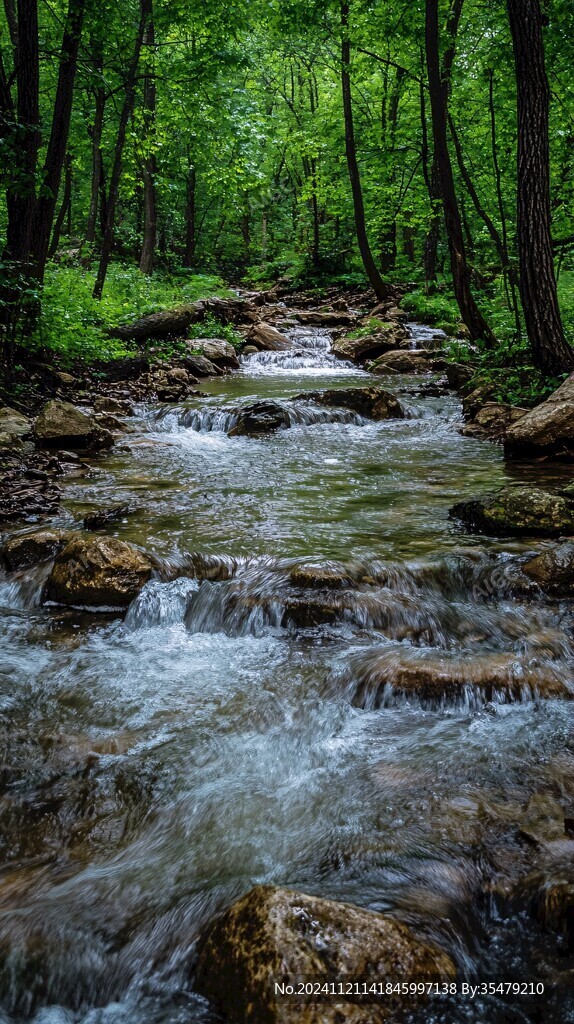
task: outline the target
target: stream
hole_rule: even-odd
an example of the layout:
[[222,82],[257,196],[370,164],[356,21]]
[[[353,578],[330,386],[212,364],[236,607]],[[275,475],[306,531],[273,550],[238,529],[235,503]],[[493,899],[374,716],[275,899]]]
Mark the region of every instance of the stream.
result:
[[[69,479],[57,526],[77,526],[88,511],[118,504],[134,505],[138,513],[106,531],[182,566],[192,553],[205,578],[149,583],[123,619],[39,607],[43,569],[0,579],[2,663],[0,667],[0,776],[0,1024],[214,1024],[219,1018],[193,990],[194,943],[206,922],[257,883],[272,883],[394,914],[450,953],[462,975],[483,980],[541,980],[551,989],[573,964],[564,937],[544,934],[523,901],[509,898],[516,881],[531,872],[532,844],[519,835],[532,822],[574,812],[574,743],[571,702],[535,699],[537,678],[572,681],[573,615],[571,606],[519,587],[519,557],[541,543],[491,540],[466,534],[447,514],[453,503],[515,480],[538,480],[552,469],[505,464],[499,446],[459,435],[460,402],[431,376],[377,378],[332,356],[327,330],[291,327],[295,350],[244,356],[240,372],[201,382],[206,395],[179,406],[139,407],[134,429],[86,479]],[[484,659],[532,682],[524,701],[485,700],[470,685],[452,702],[398,698],[373,680],[439,658],[449,663]],[[437,1002],[407,1019],[432,1023],[574,1021],[574,998],[563,994],[536,1002],[494,995],[472,1001]],[[406,408],[408,418],[381,422],[291,399],[302,392],[374,384],[389,388]],[[281,400],[291,412],[292,427],[260,439],[226,436],[238,405],[261,399]],[[332,593],[328,611],[308,603],[300,572],[346,573],[346,585]],[[430,330],[410,325],[413,346],[427,346]],[[551,880],[559,869],[550,858],[540,868]]]

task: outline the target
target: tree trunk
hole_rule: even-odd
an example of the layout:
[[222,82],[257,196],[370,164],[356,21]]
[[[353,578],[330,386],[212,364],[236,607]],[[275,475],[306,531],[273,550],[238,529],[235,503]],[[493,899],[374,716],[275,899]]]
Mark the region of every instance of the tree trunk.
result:
[[431,215],[424,246],[423,262],[425,277],[425,290],[428,295],[434,290],[437,278],[437,257],[441,218],[441,200],[438,168],[434,154],[431,162],[428,135],[425,89],[423,77],[425,56],[421,51],[420,109],[422,136],[422,170],[430,201]]
[[[427,65],[431,106],[435,156],[439,175],[445,226],[449,244],[454,291],[463,321],[467,327],[472,341],[482,339],[493,345],[496,340],[476,304],[470,286],[471,275],[467,261],[462,222],[456,192],[453,171],[447,142],[447,114],[448,80],[444,80],[441,74],[439,36],[439,0],[426,0],[426,25],[425,34]],[[446,51],[445,62],[450,58],[451,49]]]
[[50,246],[48,256],[53,257],[57,251],[64,222],[71,208],[72,186],[72,157],[67,153],[65,164],[65,179],[63,199],[57,216],[55,222]]
[[196,246],[196,171],[194,166],[190,164],[187,177],[186,188],[186,200],[185,223],[186,230],[185,241],[185,248],[183,266],[187,268],[193,267],[195,258]]
[[100,260],[92,297],[101,299],[113,248],[116,211],[123,163],[123,153],[128,125],[134,108],[137,70],[142,46],[147,24],[151,15],[151,0],[140,0],[140,19],[132,56],[126,74],[124,99],[120,115],[107,201],[106,218]]
[[95,241],[98,212],[98,202],[103,171],[103,157],[101,147],[106,102],[105,89],[103,82],[103,54],[99,43],[94,49],[94,72],[99,79],[94,91],[95,108],[93,126],[88,129],[92,144],[92,174],[90,200],[85,239],[86,243],[91,244]]
[[551,229],[549,126],[550,91],[545,64],[542,14],[539,0],[506,0],[513,42],[517,88],[518,128],[518,177],[517,232],[520,263],[520,290],[526,326],[535,365],[546,374],[552,375],[574,370],[574,353],[565,339],[558,301],[554,268]]
[[[155,179],[157,171],[156,154],[152,151],[145,157],[142,174],[144,205],[143,241],[140,262],[140,271],[149,277],[153,272],[157,230],[157,200]],[[144,125],[146,146],[153,146],[153,140],[156,108],[156,96],[155,69],[147,69],[144,84]],[[150,52],[149,61],[153,58],[155,46],[152,0],[150,0],[150,16],[145,31],[143,45],[149,47]]]
[[36,275],[39,281],[43,281],[61,177],[67,151],[74,87],[85,6],[85,0],[69,0],[67,16],[62,41],[58,80],[49,142],[43,172],[41,191],[37,202],[32,253]]
[[342,65],[341,69],[342,79],[343,107],[345,126],[346,152],[349,175],[353,200],[357,241],[365,270],[378,301],[384,301],[389,294],[375,263],[370,247],[366,227],[364,205],[359,168],[357,159],[353,117],[350,72],[351,53],[349,35],[349,3],[343,0],[341,7],[342,46],[341,55]]

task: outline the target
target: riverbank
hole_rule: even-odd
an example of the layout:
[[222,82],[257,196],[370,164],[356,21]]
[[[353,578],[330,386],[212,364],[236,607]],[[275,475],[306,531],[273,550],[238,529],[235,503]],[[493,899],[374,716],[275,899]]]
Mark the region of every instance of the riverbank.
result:
[[[215,1021],[214,1005],[233,984],[232,950],[206,971],[212,922],[257,885],[271,886],[286,925],[278,947],[271,936],[253,956],[288,952],[291,973],[308,944],[289,926],[293,890],[319,916],[336,964],[342,926],[330,904],[360,907],[368,920],[404,923],[412,948],[436,950],[446,977],[454,963],[458,977],[539,980],[548,987],[544,998],[488,993],[470,1006],[453,997],[414,1011],[411,1020],[480,1021],[564,1019],[571,959],[571,822],[574,815],[574,745],[572,739],[572,609],[568,585],[559,593],[524,572],[533,559],[558,545],[530,534],[502,536],[470,532],[448,512],[458,503],[516,483],[560,496],[572,476],[568,462],[504,462],[502,446],[462,432],[461,404],[445,377],[436,332],[395,319],[392,350],[387,328],[355,337],[361,365],[335,355],[334,347],[348,345],[349,325],[304,322],[328,311],[308,308],[264,315],[290,346],[245,352],[238,369],[198,379],[202,393],[166,402],[117,390],[112,401],[130,401],[132,416],[110,411],[124,427],[105,454],[81,452],[82,474],[60,477],[61,505],[49,529],[134,546],[154,562],[125,613],[86,610],[65,602],[42,603],[53,559],[7,571],[1,581],[6,665],[1,694],[6,786],[2,807],[3,855],[0,993],[8,1019],[40,1019],[47,1005],[56,1022]],[[344,404],[356,389],[391,392],[403,413],[374,419]],[[235,430],[244,410],[260,403],[286,414],[269,432]],[[356,925],[382,962],[397,932],[368,932],[364,917]],[[82,530],[86,516],[116,507],[131,510],[95,532]],[[386,351],[402,352],[414,374],[384,363]],[[246,952],[239,911],[234,916],[235,954]],[[268,896],[256,897],[257,914],[269,914]],[[302,1009],[293,1005],[283,1019],[300,1021]]]

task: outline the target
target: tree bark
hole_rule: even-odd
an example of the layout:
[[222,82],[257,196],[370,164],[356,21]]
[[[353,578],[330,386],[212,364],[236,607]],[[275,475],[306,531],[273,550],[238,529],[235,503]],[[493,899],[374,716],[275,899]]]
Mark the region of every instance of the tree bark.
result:
[[454,57],[454,43],[445,53],[445,69],[448,74],[446,80],[441,73],[439,35],[439,0],[426,0],[426,16],[425,37],[435,156],[439,175],[445,226],[449,245],[454,292],[463,321],[467,327],[472,341],[482,339],[492,345],[496,340],[475,301],[470,286],[471,277],[467,259],[461,215],[457,199],[453,171],[448,147],[447,123],[448,81],[450,77],[448,61],[452,64],[451,52]]
[[62,43],[57,86],[49,142],[43,171],[41,191],[38,198],[35,216],[32,258],[35,265],[35,273],[39,281],[43,281],[60,183],[67,151],[74,87],[85,6],[85,0],[69,0],[68,8]]
[[52,239],[48,254],[50,258],[56,254],[58,247],[64,222],[71,208],[72,188],[72,157],[67,153],[65,164],[65,177],[64,192],[60,209],[56,218],[52,235]]
[[[157,232],[157,202],[156,185],[157,163],[155,152],[151,151],[145,156],[142,172],[144,210],[143,241],[140,262],[140,271],[149,277],[153,272]],[[144,126],[146,147],[153,146],[156,108],[156,94],[155,69],[147,67],[144,83]],[[155,48],[155,33],[154,29],[152,0],[150,0],[150,16],[145,29],[143,45],[149,48],[151,61]]]
[[373,257],[369,243],[366,227],[364,203],[356,150],[352,105],[350,70],[351,53],[349,35],[349,3],[342,0],[341,9],[342,48],[341,55],[343,105],[346,145],[346,154],[354,208],[355,224],[357,240],[365,271],[378,300],[382,301],[389,297],[389,292],[379,272]]
[[190,163],[187,176],[186,188],[185,235],[185,248],[183,266],[189,268],[193,267],[195,259],[196,245],[197,241],[196,236],[196,171],[194,166]]
[[93,295],[94,299],[101,299],[113,248],[116,212],[123,161],[123,154],[128,124],[132,115],[135,101],[136,79],[141,49],[147,25],[152,12],[151,0],[140,0],[140,19],[133,51],[126,74],[124,98],[121,110],[114,152],[114,157],[107,198],[106,217],[100,259]]
[[98,212],[98,204],[103,172],[103,156],[101,146],[105,112],[106,96],[103,81],[103,54],[101,45],[99,43],[94,46],[93,61],[93,70],[98,79],[97,83],[93,92],[95,105],[93,126],[88,129],[92,145],[92,174],[90,200],[85,239],[86,243],[91,244],[95,241]]
[[518,131],[517,161],[518,165],[517,230],[520,265],[520,291],[526,326],[535,365],[544,373],[553,375],[574,370],[574,352],[565,339],[558,300],[554,267],[551,228],[549,122],[550,92],[545,63],[542,11],[539,0],[506,0],[513,43],[517,89]]

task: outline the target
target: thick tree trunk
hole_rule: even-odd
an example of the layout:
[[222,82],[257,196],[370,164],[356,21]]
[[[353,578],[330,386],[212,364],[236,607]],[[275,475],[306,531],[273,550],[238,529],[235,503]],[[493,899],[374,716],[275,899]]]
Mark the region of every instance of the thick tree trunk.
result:
[[183,266],[187,268],[193,267],[195,259],[196,246],[197,242],[196,235],[196,171],[194,166],[190,164],[187,176],[186,188],[185,235],[185,248]]
[[574,369],[574,353],[565,339],[558,301],[554,268],[551,229],[549,134],[549,116],[550,92],[545,63],[542,14],[539,0],[506,0],[514,50],[517,88],[518,128],[518,180],[517,231],[520,262],[520,290],[526,326],[535,365],[550,376]]
[[343,0],[341,7],[342,49],[341,53],[342,69],[342,86],[346,144],[346,154],[354,208],[356,235],[359,248],[365,270],[378,301],[384,301],[389,294],[376,265],[370,247],[366,227],[364,204],[356,149],[352,105],[350,70],[351,51],[348,33],[349,29],[349,4]]
[[43,281],[60,183],[67,151],[74,87],[85,6],[85,0],[69,0],[67,16],[63,35],[57,87],[49,142],[43,171],[42,186],[36,209],[32,255],[38,280]]
[[128,125],[134,108],[137,71],[146,28],[152,12],[151,0],[140,0],[140,19],[132,56],[126,74],[124,99],[120,115],[107,201],[106,218],[99,265],[92,296],[96,299],[101,299],[113,248],[116,212],[123,161],[123,153]]
[[432,117],[435,157],[438,168],[445,226],[448,238],[454,291],[463,321],[467,327],[472,340],[482,339],[493,345],[496,340],[476,304],[470,286],[471,275],[467,260],[462,221],[456,193],[453,171],[448,147],[447,132],[447,108],[448,86],[441,74],[439,36],[439,0],[426,0],[426,27],[425,34],[427,66]]
[[[145,157],[142,174],[144,205],[143,240],[140,262],[140,271],[149,277],[153,272],[157,232],[157,201],[156,188],[157,160],[153,150]],[[153,145],[153,141],[156,107],[156,95],[155,70],[147,68],[144,85],[144,120],[146,140],[146,146]],[[146,26],[143,45],[149,47],[151,60],[155,46],[155,36],[153,18],[153,10],[151,10],[149,20]],[[150,8],[153,1],[150,0]]]

